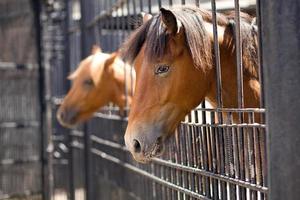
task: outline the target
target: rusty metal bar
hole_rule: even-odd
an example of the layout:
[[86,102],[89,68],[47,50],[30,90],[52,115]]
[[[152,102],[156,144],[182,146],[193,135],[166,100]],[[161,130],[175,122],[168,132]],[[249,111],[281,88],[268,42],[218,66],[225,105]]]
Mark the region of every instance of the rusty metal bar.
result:
[[238,104],[238,108],[243,108],[244,106],[244,101],[243,82],[243,71],[242,54],[241,33],[240,29],[241,25],[240,14],[240,9],[239,0],[235,0],[235,44],[236,57],[237,75],[237,84]]

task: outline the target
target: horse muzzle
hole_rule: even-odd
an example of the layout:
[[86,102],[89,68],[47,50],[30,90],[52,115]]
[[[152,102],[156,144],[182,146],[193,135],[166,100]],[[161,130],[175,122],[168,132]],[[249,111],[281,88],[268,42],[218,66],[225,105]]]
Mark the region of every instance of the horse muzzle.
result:
[[59,122],[59,123],[65,127],[69,128],[73,128],[77,122],[78,111],[74,109],[68,109],[60,108],[57,112],[57,116],[56,116]]
[[146,128],[143,132],[141,127],[140,131],[136,132],[130,132],[128,129],[125,134],[125,143],[128,149],[131,153],[136,161],[143,163],[147,163],[150,162],[153,157],[157,157],[161,155],[163,153],[164,149],[164,143],[165,139],[164,134],[160,131],[154,128],[148,129]]

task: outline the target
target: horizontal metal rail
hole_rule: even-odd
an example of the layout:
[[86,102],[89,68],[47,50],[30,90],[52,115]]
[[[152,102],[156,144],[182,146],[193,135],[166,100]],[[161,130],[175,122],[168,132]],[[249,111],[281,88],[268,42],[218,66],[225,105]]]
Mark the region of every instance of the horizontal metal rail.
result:
[[71,130],[70,134],[71,136],[80,137],[84,137],[84,132],[83,131],[75,130]]
[[103,114],[103,113],[98,112],[94,114],[95,117],[100,118],[108,119],[113,120],[119,120],[128,121],[128,118],[126,117],[122,117],[118,115]]
[[95,16],[93,20],[88,24],[87,25],[86,27],[88,28],[93,26],[100,20],[108,16],[111,16],[113,12],[118,10],[120,8],[126,3],[129,1],[127,0],[119,0],[108,10],[106,10],[106,11]]
[[0,128],[20,128],[35,127],[39,127],[39,125],[40,125],[38,121],[28,121],[26,122],[0,122]]
[[63,159],[59,158],[58,160],[58,158],[54,158],[53,160],[53,164],[58,165],[68,165],[69,161],[67,159]]
[[21,64],[9,62],[0,62],[0,70],[3,69],[11,69],[16,70],[14,69],[24,70],[37,69],[38,67],[38,65],[36,64]]
[[101,157],[102,158],[115,163],[128,169],[132,171],[150,179],[162,185],[178,191],[197,199],[206,200],[210,200],[210,199],[204,196],[185,188],[179,186],[162,179],[134,166],[123,161],[119,159],[104,152],[94,148],[92,148],[91,151],[92,153]]
[[77,141],[73,141],[71,144],[71,147],[82,150],[84,149],[84,144]]
[[219,123],[211,124],[206,124],[189,122],[181,122],[181,124],[189,125],[190,126],[205,127],[222,128],[265,128],[266,126],[265,124],[253,123],[247,123],[231,124],[217,124]]
[[246,112],[265,113],[265,109],[263,108],[197,108],[193,110],[200,111],[217,112]]
[[[268,193],[268,188],[251,183],[236,179],[224,175],[218,174],[217,174],[204,170],[198,168],[190,167],[183,165],[164,160],[157,158],[152,158],[152,161],[158,164],[166,166],[171,168],[176,169],[182,170],[186,172],[189,172],[200,175],[216,179],[237,185],[257,191],[264,193]],[[127,148],[124,146],[117,143],[100,138],[94,135],[91,135],[91,140],[94,142],[111,147],[117,149],[128,152]]]
[[219,174],[217,174],[204,170],[198,168],[190,167],[183,165],[171,162],[157,158],[152,158],[152,162],[153,161],[158,164],[169,167],[175,169],[182,170],[188,172],[205,176],[216,179],[243,187],[248,188],[252,190],[258,191],[263,193],[267,193],[268,192],[268,188],[254,184],[250,183],[240,180],[229,177]]
[[37,162],[41,161],[41,158],[38,156],[31,156],[31,157],[20,159],[6,159],[0,160],[0,165],[12,165],[23,164]]
[[37,196],[41,195],[41,192],[43,191],[27,191],[29,190],[25,191],[24,193],[14,194],[0,194],[0,200],[18,199],[20,198],[23,199],[30,196]]

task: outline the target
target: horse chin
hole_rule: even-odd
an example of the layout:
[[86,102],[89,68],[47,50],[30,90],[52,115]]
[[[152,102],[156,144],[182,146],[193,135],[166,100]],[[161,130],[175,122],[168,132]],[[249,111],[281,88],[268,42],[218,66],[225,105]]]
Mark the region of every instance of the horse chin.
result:
[[62,126],[66,128],[73,129],[76,127],[77,123],[75,122],[70,122],[72,123],[68,122],[69,123],[62,121],[59,120],[59,122]]

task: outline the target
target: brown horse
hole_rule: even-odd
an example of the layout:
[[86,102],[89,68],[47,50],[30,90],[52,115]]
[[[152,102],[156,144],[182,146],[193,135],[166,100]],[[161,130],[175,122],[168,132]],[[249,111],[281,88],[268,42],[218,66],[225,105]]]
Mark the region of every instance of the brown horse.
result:
[[[130,105],[132,97],[133,89],[135,82],[135,73],[132,73],[132,79],[131,81],[130,66],[126,65],[118,56],[117,52],[110,54],[102,53],[100,47],[93,47],[92,54],[79,63],[79,67],[68,77],[73,83],[71,88],[64,99],[57,113],[57,119],[64,127],[71,127],[88,119],[96,111],[101,107],[111,102],[120,107],[120,113],[123,113],[126,102]],[[125,83],[127,91],[125,93]],[[128,94],[126,99],[126,93]]]
[[[162,8],[159,14],[151,18],[135,31],[123,46],[123,57],[130,63],[134,63],[137,74],[136,88],[129,117],[125,138],[126,145],[137,161],[146,162],[162,152],[165,140],[172,135],[182,119],[194,108],[206,98],[215,108],[217,104],[216,93],[216,68],[213,63],[213,35],[212,16],[210,12],[194,7],[184,7],[169,10]],[[237,107],[237,78],[235,43],[235,24],[231,15],[217,14],[218,41],[220,48],[220,54],[223,101],[224,107],[232,108]],[[251,22],[252,20],[248,15],[241,13],[241,31],[244,93],[244,107],[258,107],[260,99],[260,84],[258,78],[257,43],[257,30]]]

